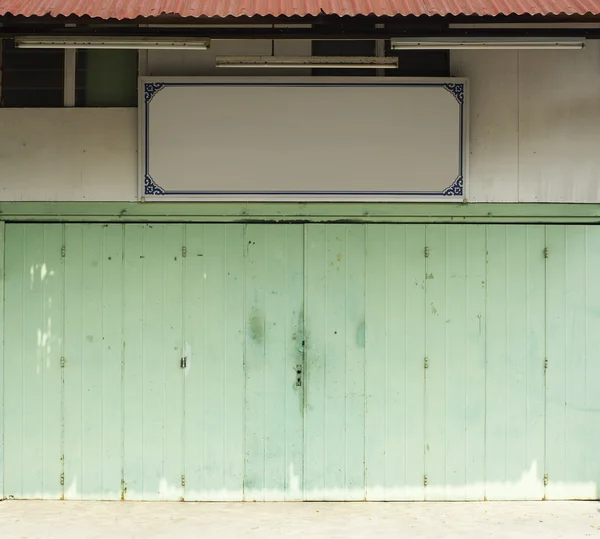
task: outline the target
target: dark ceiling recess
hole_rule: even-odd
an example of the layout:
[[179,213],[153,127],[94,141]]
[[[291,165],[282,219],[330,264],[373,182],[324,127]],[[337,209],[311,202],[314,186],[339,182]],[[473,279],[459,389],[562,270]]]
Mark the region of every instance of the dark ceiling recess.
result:
[[[28,17],[8,15],[0,18],[0,36],[24,35],[37,32],[51,35],[88,34],[103,36],[156,36],[160,35],[179,36],[199,36],[215,39],[308,39],[321,41],[334,40],[384,40],[396,37],[425,36],[440,37],[491,36],[526,36],[537,37],[564,36],[600,38],[600,28],[591,28],[589,23],[596,21],[600,23],[600,16],[553,16],[467,17],[463,16],[399,17],[340,17],[335,15],[312,17],[292,17],[188,18],[173,16],[142,18],[131,20],[102,20],[85,17]],[[574,26],[547,28],[547,22],[567,22],[585,24],[578,28]],[[497,23],[514,23],[527,24],[526,28],[499,28]],[[471,24],[478,23],[479,28],[451,28],[455,24]],[[149,23],[169,24],[169,27],[157,28],[139,27]],[[276,27],[277,24],[297,25],[290,28]],[[202,27],[192,28],[183,26],[202,23]],[[481,27],[487,23],[495,23],[493,28]],[[535,28],[537,23],[545,23],[546,27]],[[70,22],[76,27],[64,27]],[[245,26],[237,29],[236,24]]]
[[[316,40],[312,42],[312,56],[375,56],[376,52],[376,41],[370,40],[344,41],[327,40]],[[313,76],[372,76],[376,74],[376,69],[337,68],[333,69],[321,68],[312,70]]]

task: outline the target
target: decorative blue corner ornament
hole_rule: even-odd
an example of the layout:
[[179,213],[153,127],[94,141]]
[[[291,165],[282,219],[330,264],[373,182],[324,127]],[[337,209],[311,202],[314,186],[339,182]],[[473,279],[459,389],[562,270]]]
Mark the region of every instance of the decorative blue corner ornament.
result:
[[165,87],[165,83],[144,83],[144,91],[145,103],[148,105],[155,95]]
[[156,184],[152,177],[146,174],[144,178],[144,195],[164,195],[165,191],[163,188]]
[[443,86],[445,90],[451,93],[456,99],[459,104],[462,105],[464,104],[464,83],[448,83]]
[[463,176],[458,176],[452,185],[447,188],[443,191],[443,196],[463,196]]

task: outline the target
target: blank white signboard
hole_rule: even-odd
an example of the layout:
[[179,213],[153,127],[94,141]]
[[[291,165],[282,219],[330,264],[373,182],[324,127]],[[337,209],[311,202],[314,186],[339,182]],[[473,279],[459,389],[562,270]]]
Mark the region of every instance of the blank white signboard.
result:
[[140,196],[146,199],[261,200],[428,200],[461,201],[466,199],[466,160],[467,156],[466,81],[461,79],[404,80],[370,78],[360,80],[304,79],[289,81],[257,79],[140,79]]

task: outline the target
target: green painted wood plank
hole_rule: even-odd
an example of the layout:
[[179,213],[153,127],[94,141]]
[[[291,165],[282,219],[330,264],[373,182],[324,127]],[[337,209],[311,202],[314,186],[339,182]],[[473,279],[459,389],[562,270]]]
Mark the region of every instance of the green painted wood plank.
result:
[[[508,356],[507,345],[508,325],[507,302],[511,299],[515,302],[515,295],[513,288],[509,288],[508,262],[510,254],[507,226],[489,226],[487,230],[487,282],[488,280],[486,355],[486,433],[490,433],[486,437],[486,499],[504,499],[510,495],[511,489],[510,481],[517,478],[511,477],[511,463],[507,463],[507,443],[510,432],[507,417],[509,402],[511,374],[507,368]],[[515,436],[520,437],[524,434],[515,426]]]
[[243,425],[244,375],[243,366],[244,348],[243,227],[239,225],[186,225],[185,292],[184,296],[185,326],[185,350],[188,363],[185,372],[185,500],[240,501],[243,497]]
[[465,400],[465,421],[466,425],[465,442],[465,499],[470,500],[482,500],[485,495],[485,440],[486,436],[485,425],[486,396],[485,392],[486,382],[486,358],[485,354],[487,326],[486,311],[487,284],[486,265],[486,228],[469,226],[466,230],[467,242],[467,258],[466,265],[467,275],[465,292],[466,296],[465,353],[465,374],[467,381]]
[[[568,367],[567,338],[567,294],[568,280],[571,276],[567,274],[567,235],[565,226],[549,226],[546,230],[548,251],[553,256],[548,258],[546,268],[546,306],[547,312],[546,345],[548,365],[546,372],[546,471],[553,480],[546,486],[546,496],[550,499],[560,499],[569,496],[574,489],[569,488],[569,476],[571,461],[575,455],[567,453],[567,385],[570,384],[571,372]],[[573,283],[569,286],[577,287],[580,283]]]
[[[183,309],[184,315],[184,354],[187,364],[184,375],[184,472],[186,479],[184,490],[185,501],[198,501],[210,499],[211,494],[205,480],[206,462],[205,433],[205,418],[207,411],[206,396],[203,385],[206,378],[206,356],[204,347],[208,334],[208,323],[210,317],[206,310],[206,265],[205,261],[209,255],[206,249],[206,225],[186,225],[184,245],[187,253],[183,263],[184,281]],[[218,491],[218,485],[212,485],[213,494]],[[213,442],[216,443],[217,436],[215,432]]]
[[[205,384],[208,378],[206,370],[210,360],[206,355],[205,345],[211,330],[209,322],[217,310],[216,306],[208,312],[206,306],[207,283],[206,260],[215,254],[207,252],[206,243],[206,225],[186,225],[185,242],[187,253],[184,263],[184,353],[187,363],[184,375],[184,392],[185,396],[184,415],[184,459],[186,483],[184,490],[184,499],[198,501],[211,499],[222,487],[218,484],[208,484],[206,477],[207,468],[206,423],[210,416],[210,404],[206,400]],[[218,432],[214,432],[211,439],[215,446],[219,437]],[[211,275],[211,287],[217,287],[216,275]],[[218,337],[221,331],[215,328]]]
[[583,450],[585,457],[585,485],[591,490],[595,485],[595,492],[590,492],[590,499],[600,499],[600,462],[597,449],[600,445],[600,429],[589,427],[600,425],[600,358],[598,354],[600,347],[600,293],[600,283],[597,276],[600,265],[600,228],[586,225],[585,230],[586,251],[585,256],[586,273],[585,278],[586,296],[586,321],[585,376],[584,380],[586,425]]
[[365,230],[363,226],[330,225],[326,226],[308,225],[307,229],[306,296],[307,344],[307,374],[305,428],[305,499],[363,500],[365,495],[364,472],[364,405],[365,305]]
[[63,301],[62,225],[25,225],[8,231],[8,246],[11,253],[8,258],[7,310],[14,314],[6,328],[12,333],[6,343],[6,399],[13,404],[11,413],[6,416],[4,438],[6,446],[6,495],[22,498],[59,498],[63,495],[60,480],[62,469],[61,434],[62,390],[60,359],[62,355]]
[[[445,230],[445,240],[447,256],[443,278],[445,282],[445,304],[442,316],[445,324],[445,338],[438,341],[436,334],[428,336],[428,340],[445,344],[444,359],[444,380],[446,401],[444,406],[432,412],[442,414],[445,427],[445,454],[439,459],[444,463],[445,473],[443,485],[437,494],[443,494],[444,500],[465,500],[467,483],[467,419],[468,411],[465,399],[470,382],[467,370],[467,344],[466,333],[469,322],[468,313],[467,283],[470,277],[468,273],[469,247],[466,226],[442,226]],[[427,488],[428,497],[433,498],[435,486],[435,478],[431,478],[430,487]],[[431,457],[440,449],[437,443],[435,451],[428,437],[427,442],[432,448]],[[432,368],[428,370],[428,376],[436,371],[436,362],[432,361]],[[426,287],[437,280],[428,278]],[[428,260],[434,261],[435,251]],[[426,417],[430,419],[429,409]]]
[[143,434],[144,441],[143,456],[144,463],[143,490],[145,499],[180,500],[183,495],[181,476],[183,472],[182,455],[183,386],[181,365],[183,334],[181,317],[183,225],[149,225],[144,229],[143,240],[144,257],[143,262],[144,300],[143,339],[143,399],[144,403]]
[[183,494],[181,477],[183,473],[182,455],[183,387],[181,369],[182,345],[183,339],[181,317],[181,307],[183,226],[148,225],[143,227],[126,227],[125,236],[125,318],[129,323],[125,333],[125,443],[124,474],[128,499],[165,500],[180,500]]
[[144,309],[143,314],[143,384],[142,388],[143,402],[143,447],[141,455],[144,465],[142,498],[148,500],[177,499],[179,496],[169,496],[169,492],[173,493],[178,490],[176,477],[164,477],[164,460],[165,442],[164,438],[166,391],[167,382],[165,376],[167,368],[180,368],[178,355],[168,353],[165,358],[165,335],[168,322],[165,317],[166,281],[165,269],[167,253],[174,257],[178,253],[166,245],[164,225],[149,225],[144,228],[143,237],[143,273],[141,277],[144,285],[143,294]]
[[486,495],[488,499],[541,499],[543,495],[544,442],[543,437],[544,389],[543,366],[545,354],[545,299],[545,264],[544,260],[545,236],[544,227],[500,226],[489,226],[487,240],[488,262],[487,340],[486,345],[487,368],[486,377],[487,402],[486,427]]
[[[94,411],[85,401],[87,390],[84,381],[86,358],[93,365],[99,363],[100,357],[87,357],[92,350],[85,350],[85,342],[84,329],[86,313],[95,311],[98,307],[97,287],[98,275],[92,275],[92,279],[87,280],[86,270],[97,273],[85,256],[89,252],[98,268],[100,257],[97,252],[99,245],[97,234],[98,226],[65,225],[65,247],[70,251],[65,261],[65,282],[68,283],[65,289],[65,348],[64,389],[64,453],[65,499],[84,499],[87,485],[85,474],[89,468],[92,473],[99,468],[94,448],[91,455],[85,453],[88,431],[91,444],[99,442],[95,435],[98,424],[98,418],[85,418],[84,413]],[[89,336],[93,349],[101,334],[96,326]],[[87,244],[88,240],[93,240],[93,244]],[[91,299],[92,305],[87,304]]]
[[66,225],[65,230],[65,357],[64,380],[65,385],[64,434],[65,499],[120,499],[121,486],[122,419],[121,398],[122,225]]
[[[223,447],[226,451],[217,457],[218,446],[211,450],[212,459],[222,463],[221,473],[224,499],[238,498],[239,487],[243,484],[243,416],[244,394],[240,389],[244,384],[244,367],[243,332],[244,324],[243,311],[240,307],[240,303],[243,299],[243,276],[239,273],[243,266],[238,262],[243,252],[243,230],[239,227],[225,226],[223,232],[223,236],[211,235],[208,245],[211,252],[223,252],[220,263],[210,258],[210,275],[216,275],[217,270],[222,276],[223,289],[219,295],[217,290],[210,290],[207,300],[209,305],[216,304],[221,306],[220,313],[222,318],[216,317],[210,323],[219,324],[224,330],[217,341],[216,325],[211,327],[211,331],[215,336],[213,347],[222,350],[221,354],[211,355],[211,358],[221,357],[222,387],[227,389],[219,397],[222,403]],[[207,396],[216,402],[214,393],[209,392]]]
[[425,228],[421,225],[411,225],[406,227],[406,239],[405,262],[407,271],[406,284],[407,304],[403,310],[407,321],[406,328],[405,354],[406,362],[404,380],[406,398],[405,402],[406,424],[406,471],[407,497],[422,501],[425,494],[422,478],[425,470],[425,432],[424,427],[425,381],[422,369],[423,364],[421,358],[425,357],[425,318],[426,314],[425,291],[425,261],[421,254],[426,243]]
[[[183,309],[184,315],[184,353],[187,364],[184,375],[184,472],[186,479],[184,490],[185,501],[200,501],[210,499],[219,489],[219,485],[208,485],[205,479],[206,465],[206,451],[205,418],[208,414],[204,384],[206,377],[206,366],[207,360],[204,346],[208,337],[209,321],[214,314],[216,308],[209,314],[206,309],[206,259],[213,253],[208,253],[206,247],[206,225],[186,225],[184,243],[187,253],[183,263],[184,279]],[[217,432],[211,440],[216,444]],[[211,287],[216,287],[215,275]]]
[[9,221],[22,220],[95,221],[142,222],[149,220],[180,222],[239,222],[252,220],[276,222],[288,220],[336,222],[342,219],[357,222],[387,222],[406,223],[419,222],[464,223],[469,222],[483,224],[494,222],[503,223],[527,222],[532,223],[600,222],[600,208],[593,204],[552,204],[460,203],[374,203],[352,202],[339,203],[307,202],[228,202],[151,203],[137,202],[0,202],[0,219]]
[[182,299],[183,265],[182,260],[183,226],[148,225],[144,226],[125,226],[125,303],[124,320],[125,324],[124,433],[124,480],[127,499],[166,500],[180,500],[183,496],[182,478],[183,472],[183,378],[180,360],[183,356]]
[[366,428],[365,436],[366,486],[367,500],[423,500],[424,449],[424,374],[423,365],[425,337],[425,228],[420,225],[395,226],[387,225],[368,225],[367,229],[366,268]]
[[183,500],[184,491],[181,478],[184,473],[183,451],[184,393],[184,371],[181,367],[181,359],[185,356],[183,332],[183,267],[184,225],[165,225],[160,235],[162,239],[162,245],[156,240],[157,255],[159,250],[162,260],[163,302],[163,340],[162,345],[164,392],[163,447],[163,460],[161,497],[171,500]]
[[11,413],[4,416],[4,497],[24,498],[23,479],[23,409],[25,397],[23,391],[23,371],[24,363],[23,342],[24,334],[23,323],[26,313],[23,298],[29,291],[29,267],[26,271],[25,229],[27,225],[6,225],[5,258],[5,311],[7,315],[5,319],[4,374],[4,402],[11,402]]
[[[44,225],[44,243],[43,258],[39,261],[42,290],[42,324],[37,335],[41,335],[41,340],[38,344],[38,353],[42,354],[38,365],[41,369],[43,382],[42,395],[43,470],[43,486],[44,498],[60,498],[63,494],[63,488],[57,480],[63,471],[62,452],[62,378],[60,362],[63,355],[64,321],[64,267],[61,249],[63,242],[63,227],[59,225]],[[40,251],[33,255],[40,259]]]
[[[546,355],[546,344],[545,297],[546,293],[544,252],[546,239],[544,227],[538,226],[521,227],[521,230],[526,229],[527,250],[527,266],[526,287],[527,307],[525,319],[525,327],[521,328],[526,344],[526,404],[519,417],[525,417],[526,433],[526,452],[531,478],[523,482],[524,488],[521,495],[525,499],[538,500],[544,497],[543,483],[545,460],[545,377],[543,368]],[[519,307],[515,306],[514,314],[515,318]]]
[[305,226],[305,316],[306,332],[304,413],[304,499],[324,499],[327,494],[327,484],[326,471],[328,464],[326,458],[327,431],[329,427],[326,414],[326,373],[327,347],[330,336],[327,324],[328,317],[327,272],[327,227],[323,225]]
[[426,273],[427,309],[427,345],[426,454],[428,485],[426,489],[427,499],[448,500],[482,499],[484,494],[484,416],[483,411],[485,406],[483,345],[485,341],[485,330],[483,316],[485,309],[485,237],[483,227],[429,225],[427,229],[427,244],[429,251]]
[[269,422],[271,416],[269,408],[276,406],[278,411],[285,410],[279,383],[273,387],[268,383],[274,372],[280,371],[277,359],[285,363],[285,353],[279,358],[270,357],[275,344],[269,341],[270,334],[268,326],[278,322],[271,320],[272,313],[267,311],[267,296],[274,287],[270,280],[270,271],[272,263],[269,250],[273,247],[269,242],[267,226],[258,225],[249,228],[245,227],[244,243],[246,252],[245,259],[245,318],[246,322],[245,339],[245,432],[244,499],[248,501],[263,501],[269,498],[269,488],[274,487],[276,495],[284,496],[285,464],[278,462],[285,458],[285,418],[279,417],[279,427],[280,431],[273,440],[268,439]]
[[105,226],[103,233],[103,255],[102,338],[102,390],[101,395],[102,417],[102,465],[101,486],[102,500],[120,500],[123,462],[123,302],[123,244],[124,226]]
[[5,314],[4,310],[5,302],[4,294],[5,284],[5,227],[3,222],[0,226],[0,254],[0,277],[1,281],[0,288],[0,304],[2,308],[0,312],[0,500],[4,499],[4,407],[4,334]]
[[342,256],[342,263],[345,259],[345,328],[346,338],[345,361],[345,410],[346,434],[345,478],[346,500],[364,500],[366,495],[365,472],[365,362],[366,317],[365,306],[366,282],[366,226],[346,226],[345,252]]
[[245,444],[246,450],[244,488],[245,500],[302,500],[303,443],[303,385],[297,385],[297,365],[302,371],[303,357],[303,227],[296,225],[271,226],[267,225],[247,225],[245,236],[246,253],[245,258],[246,331],[245,358],[246,385],[245,396]]
[[144,371],[144,330],[143,325],[145,308],[144,293],[145,289],[144,260],[144,225],[129,225],[124,228],[123,323],[123,359],[124,363],[123,384],[123,472],[122,499],[133,500],[144,500],[144,447],[146,442],[144,435],[145,403],[143,390],[145,382]]
[[[390,374],[388,352],[390,344],[389,337],[401,334],[402,323],[392,335],[389,331],[388,318],[389,306],[388,299],[390,295],[387,271],[390,261],[388,257],[388,227],[369,225],[366,229],[366,271],[365,342],[366,346],[365,387],[365,440],[365,467],[366,499],[371,500],[383,500],[393,493],[388,490],[388,478],[398,482],[397,490],[404,484],[403,469],[404,452],[400,451],[397,458],[392,458],[392,462],[398,463],[400,469],[388,469],[389,465],[386,457],[388,449],[388,413],[398,412],[389,401],[388,379],[393,376],[397,385],[393,394],[395,398],[400,392],[400,378],[397,372]],[[397,449],[404,445],[402,422],[400,428],[393,432],[394,438],[389,445]],[[390,297],[392,303],[407,304],[402,289],[399,296]],[[397,265],[395,281],[405,283]],[[396,252],[404,251],[404,244],[396,245]],[[404,233],[396,235],[401,242],[405,241]],[[391,343],[392,351],[398,350],[397,343]],[[398,362],[392,362],[393,366],[399,364],[402,358],[398,358]]]
[[[425,276],[426,312],[426,346],[425,355],[429,364],[425,374],[425,469],[428,482],[425,492],[425,500],[440,500],[450,494],[447,490],[448,474],[456,474],[457,470],[449,470],[446,460],[451,442],[448,431],[453,426],[448,424],[452,412],[447,409],[456,405],[451,402],[454,395],[449,394],[446,380],[454,368],[460,371],[462,366],[460,360],[458,365],[454,365],[454,360],[460,358],[461,351],[448,350],[448,334],[452,331],[448,326],[450,321],[448,287],[453,285],[448,278],[451,248],[457,246],[456,262],[464,264],[465,252],[464,241],[457,245],[448,245],[448,227],[431,225],[426,227],[426,245],[429,253],[426,259]],[[464,324],[464,317],[459,316],[453,323],[455,331]],[[459,392],[464,390],[464,382],[458,374]],[[452,365],[448,365],[448,354]],[[452,300],[457,298],[452,294]]]
[[547,231],[548,256],[547,265],[547,307],[548,311],[547,332],[547,345],[548,367],[546,375],[547,394],[546,442],[548,483],[545,495],[550,499],[597,499],[599,474],[595,454],[596,429],[589,427],[597,422],[600,408],[595,378],[599,370],[595,352],[598,348],[597,326],[599,309],[598,288],[594,280],[600,251],[599,237],[595,227],[571,226],[548,226]]

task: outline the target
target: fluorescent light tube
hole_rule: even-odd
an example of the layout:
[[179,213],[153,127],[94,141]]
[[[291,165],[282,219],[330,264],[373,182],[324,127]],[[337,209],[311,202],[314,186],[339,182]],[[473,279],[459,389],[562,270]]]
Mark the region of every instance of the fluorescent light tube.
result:
[[388,57],[327,56],[290,57],[264,56],[217,56],[215,64],[218,67],[243,68],[271,68],[275,67],[280,68],[397,68],[398,64],[397,58],[393,57]]
[[392,38],[390,47],[394,50],[448,49],[480,50],[491,49],[503,50],[510,49],[528,49],[532,50],[543,49],[583,49],[585,45],[585,38],[530,38],[526,37],[516,38],[487,38],[483,37],[463,38],[445,38],[418,37],[414,38]]
[[600,23],[596,22],[570,22],[572,23],[561,22],[549,23],[532,22],[530,23],[451,23],[448,25],[449,29],[473,29],[484,30],[488,29],[503,30],[515,29],[526,30],[550,30],[573,29],[577,30],[594,29],[600,29]]
[[55,48],[68,49],[72,48],[79,49],[162,49],[185,50],[207,50],[210,45],[210,40],[201,38],[179,37],[123,37],[111,36],[107,37],[97,36],[21,36],[15,38],[15,47],[20,48]]

